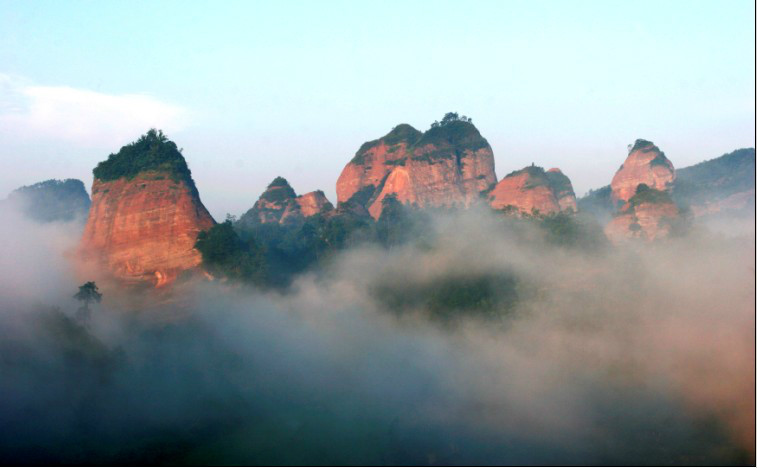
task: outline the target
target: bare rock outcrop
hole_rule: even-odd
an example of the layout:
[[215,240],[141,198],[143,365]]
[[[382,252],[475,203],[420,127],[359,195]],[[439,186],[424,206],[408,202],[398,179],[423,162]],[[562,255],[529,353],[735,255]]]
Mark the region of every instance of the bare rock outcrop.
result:
[[649,141],[638,138],[633,145],[629,145],[629,153],[625,161],[613,178],[610,187],[610,200],[615,211],[615,215],[605,227],[605,234],[615,243],[630,239],[642,239],[648,241],[668,237],[674,225],[680,221],[680,211],[670,194],[673,188],[676,176],[673,165],[659,148]]
[[434,124],[427,132],[423,133],[406,124],[399,125],[382,138],[364,144],[343,170],[337,182],[338,205],[353,204],[364,206],[373,218],[380,218],[383,198],[393,194],[399,202],[423,207],[454,206],[468,206],[496,182],[492,149],[468,118],[447,114],[443,120]]
[[540,167],[533,165],[520,170],[512,172],[500,181],[488,195],[490,205],[495,209],[515,212],[521,214],[552,214],[563,211],[576,211],[575,195],[570,180],[558,169],[554,168],[547,171]]
[[652,189],[660,191],[669,191],[675,181],[675,171],[673,165],[659,148],[649,141],[638,138],[630,148],[628,156],[614,176],[611,183],[611,197],[614,207],[619,208],[634,196],[639,185],[643,184]]
[[245,213],[239,220],[239,225],[245,227],[258,224],[275,223],[286,225],[293,225],[300,224],[308,217],[333,211],[333,206],[321,190],[311,192],[298,196],[287,180],[282,177],[277,177],[269,185],[252,208]]

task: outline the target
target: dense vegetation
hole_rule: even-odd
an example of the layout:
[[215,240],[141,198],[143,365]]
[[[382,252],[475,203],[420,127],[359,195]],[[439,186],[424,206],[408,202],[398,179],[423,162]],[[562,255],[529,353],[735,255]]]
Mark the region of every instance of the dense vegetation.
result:
[[[309,271],[321,271],[339,252],[361,245],[370,245],[388,249],[409,245],[425,248],[433,248],[437,234],[433,218],[454,213],[454,209],[422,209],[401,203],[393,196],[387,196],[383,201],[382,216],[375,222],[370,216],[343,209],[309,217],[296,224],[249,222],[234,222],[231,218],[198,236],[197,247],[203,255],[203,262],[213,274],[266,287],[286,288],[296,275]],[[530,238],[533,228],[540,232],[545,242],[571,249],[576,249],[589,253],[601,251],[607,245],[601,226],[590,216],[558,214],[549,216],[535,215],[521,219],[501,217],[502,228],[523,233],[524,240]]]
[[400,124],[395,127],[385,136],[382,139],[385,144],[391,146],[402,142],[406,142],[411,144],[419,139],[422,135],[422,133],[408,124]]
[[381,138],[363,143],[350,163],[360,165],[365,164],[365,157],[367,152],[374,147],[382,143],[390,147],[388,151],[393,152],[397,150],[396,145],[404,143],[409,147],[413,145],[423,134],[408,124],[400,124],[392,129],[388,134]]
[[296,193],[285,178],[278,176],[267,186],[267,190],[260,197],[268,201],[275,202],[297,197]]
[[14,190],[8,197],[9,202],[14,203],[28,216],[35,220],[43,222],[66,221],[71,221],[75,219],[85,220],[91,203],[82,181],[75,179],[58,180],[52,179]]
[[177,181],[183,180],[191,183],[191,173],[184,158],[174,142],[169,140],[160,130],[151,129],[136,141],[121,148],[118,153],[110,154],[107,160],[100,162],[93,171],[94,177],[103,181],[108,181],[123,178],[131,179],[144,171],[155,171],[166,174]]
[[676,202],[684,206],[722,199],[733,194],[755,188],[755,148],[744,148],[724,155],[677,171],[677,176],[673,192],[673,197]]
[[578,211],[583,212],[590,213],[601,219],[608,217],[612,213],[613,209],[611,194],[612,192],[610,184],[598,189],[592,189],[584,196],[578,199],[577,198]]
[[482,137],[480,133],[472,123],[471,119],[464,116],[459,117],[457,113],[450,112],[445,115],[441,122],[435,122],[428,131],[424,133],[420,139],[416,142],[416,147],[420,147],[431,144],[441,148],[429,157],[450,157],[465,150],[476,151],[489,146],[488,142]]
[[672,203],[672,200],[668,192],[651,188],[646,184],[641,183],[637,186],[635,194],[628,201],[629,207],[635,207],[645,203],[655,204]]
[[629,145],[628,154],[632,153],[632,152],[642,148],[649,147],[645,152],[654,149],[654,143],[650,141],[643,139],[636,139],[633,145]]
[[259,245],[262,249],[265,260],[267,275],[266,281],[269,286],[280,287],[288,285],[296,274],[300,273],[315,265],[325,262],[335,253],[365,241],[372,241],[374,238],[372,218],[355,215],[349,212],[345,212],[338,216],[329,216],[317,215],[307,218],[302,224],[286,225],[275,223],[238,223],[236,227],[241,239]]
[[202,255],[204,265],[212,274],[261,285],[266,282],[266,265],[262,251],[251,238],[245,242],[241,240],[235,231],[229,219],[223,223],[217,224],[210,229],[199,234],[195,246]]
[[546,172],[546,176],[549,181],[550,186],[556,195],[567,193],[574,194],[571,182],[569,178],[561,172]]
[[426,314],[433,319],[448,323],[465,316],[477,316],[490,319],[500,318],[511,312],[523,293],[524,287],[515,275],[505,272],[497,273],[470,273],[451,275],[446,274],[419,282],[398,281],[390,279],[374,286],[372,294],[375,299],[390,311],[397,314],[416,313]]

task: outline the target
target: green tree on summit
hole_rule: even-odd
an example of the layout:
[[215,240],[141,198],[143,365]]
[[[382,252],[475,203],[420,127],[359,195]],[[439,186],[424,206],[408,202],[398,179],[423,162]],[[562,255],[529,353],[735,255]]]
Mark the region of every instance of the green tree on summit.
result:
[[191,173],[180,150],[174,142],[168,139],[162,131],[153,128],[143,135],[136,141],[124,146],[116,153],[109,155],[108,159],[99,163],[93,171],[94,177],[103,181],[115,180],[123,177],[129,179],[133,178],[143,171],[159,171],[167,174],[175,180],[191,181]]

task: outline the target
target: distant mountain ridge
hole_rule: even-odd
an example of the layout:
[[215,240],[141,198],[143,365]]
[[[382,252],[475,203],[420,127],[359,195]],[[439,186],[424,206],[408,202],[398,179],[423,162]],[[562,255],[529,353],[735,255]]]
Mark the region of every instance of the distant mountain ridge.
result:
[[[754,207],[755,173],[755,148],[742,148],[715,158],[680,169],[676,170],[676,178],[672,185],[671,197],[683,209],[694,209],[699,214],[703,214],[703,207],[740,195],[743,201],[738,207],[747,209],[750,205]],[[594,214],[601,219],[607,219],[613,208],[611,197],[611,189],[609,185],[594,190],[590,190],[588,194],[578,199],[578,210]]]
[[755,148],[742,148],[713,159],[709,160],[681,169],[677,171],[677,178],[673,192],[673,197],[676,202],[686,207],[702,205],[720,201],[735,194],[742,192],[754,191],[755,185]]
[[21,187],[11,192],[5,202],[14,205],[30,218],[40,222],[47,222],[85,220],[91,203],[83,182],[77,179],[67,179],[63,180],[51,179],[28,186]]

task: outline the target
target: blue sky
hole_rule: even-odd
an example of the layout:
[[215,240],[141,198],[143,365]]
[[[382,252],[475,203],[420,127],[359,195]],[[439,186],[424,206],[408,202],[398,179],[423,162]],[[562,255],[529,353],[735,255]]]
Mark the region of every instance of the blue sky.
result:
[[381,136],[403,121],[423,130],[449,110],[468,115],[493,147],[499,178],[532,162],[547,167],[559,166],[572,179],[578,195],[608,183],[625,156],[626,145],[638,137],[655,141],[679,168],[755,143],[754,2],[736,0],[719,2],[560,1],[428,2],[120,2],[0,1],[0,156],[6,168],[0,175],[0,198],[15,187],[49,178],[77,177],[91,185],[91,167],[153,125],[163,129],[184,151],[204,202],[216,218],[244,212],[277,174],[288,178],[298,193],[322,188],[333,202],[339,172],[363,142]]

